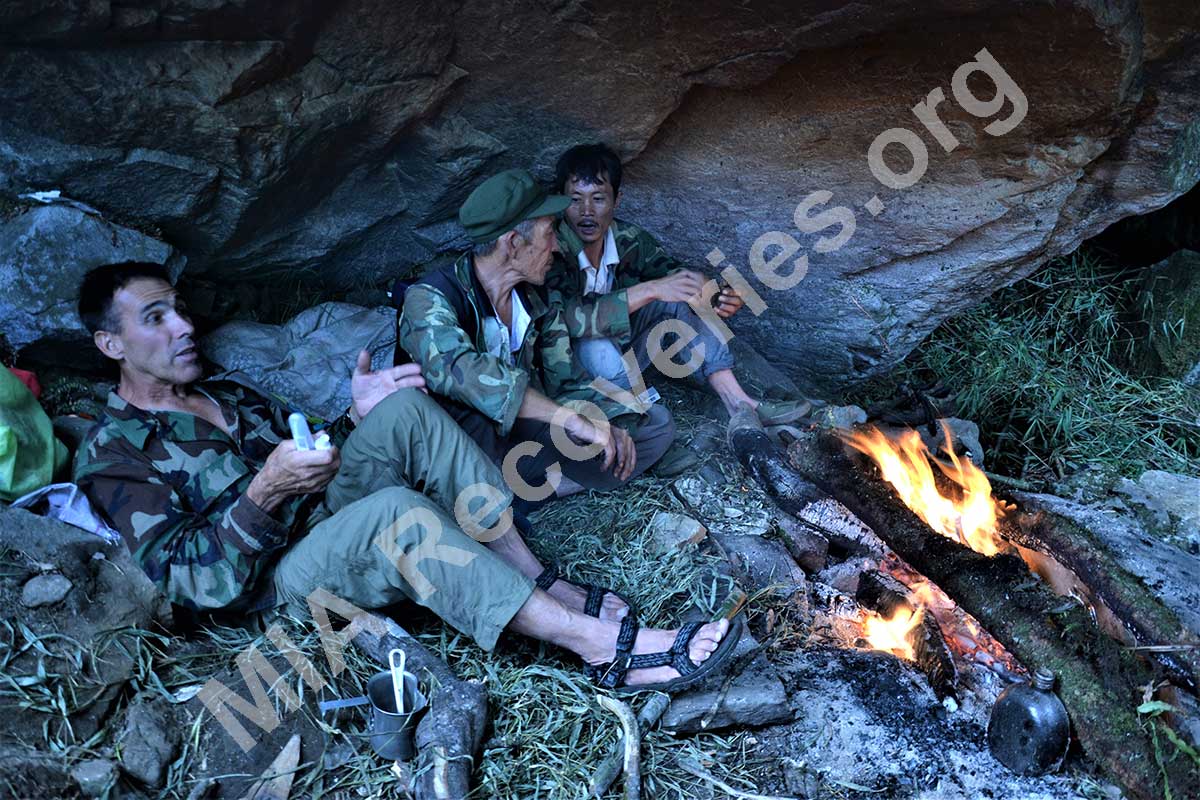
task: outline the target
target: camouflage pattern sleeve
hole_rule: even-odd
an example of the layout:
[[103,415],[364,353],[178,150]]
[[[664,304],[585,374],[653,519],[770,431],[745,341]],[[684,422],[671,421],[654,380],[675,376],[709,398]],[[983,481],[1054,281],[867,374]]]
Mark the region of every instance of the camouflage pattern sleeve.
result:
[[439,290],[418,283],[407,290],[399,326],[400,346],[419,363],[429,390],[470,406],[498,424],[501,435],[508,435],[517,418],[531,376],[524,370],[507,364],[486,352],[481,352],[465,333],[450,303]]
[[544,390],[548,397],[563,405],[572,406],[574,401],[586,401],[596,404],[609,419],[634,411],[644,413],[649,406],[634,400],[632,408],[625,406],[601,393],[574,357],[571,347],[571,340],[560,310],[552,305],[549,312],[541,318],[539,330],[539,351]]
[[623,289],[599,296],[583,296],[578,285],[577,268],[570,268],[561,255],[556,255],[555,261],[547,278],[546,287],[549,301],[559,307],[569,336],[574,339],[599,337],[625,339],[630,335],[631,327],[627,291]]
[[[119,438],[105,444],[92,437],[75,462],[75,480],[114,527],[123,534],[136,561],[171,602],[194,610],[214,610],[236,605],[257,580],[274,552],[287,544],[288,530],[243,494],[252,476],[246,466],[230,453],[211,460],[199,470],[172,469],[172,464],[158,464]],[[177,457],[188,460],[186,452]]]

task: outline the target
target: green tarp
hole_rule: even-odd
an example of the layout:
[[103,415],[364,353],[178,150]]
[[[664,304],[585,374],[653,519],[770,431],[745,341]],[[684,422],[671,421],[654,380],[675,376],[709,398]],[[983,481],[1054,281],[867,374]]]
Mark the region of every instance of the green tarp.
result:
[[50,483],[69,458],[66,447],[54,437],[51,422],[30,390],[9,370],[0,365],[0,500],[8,502]]

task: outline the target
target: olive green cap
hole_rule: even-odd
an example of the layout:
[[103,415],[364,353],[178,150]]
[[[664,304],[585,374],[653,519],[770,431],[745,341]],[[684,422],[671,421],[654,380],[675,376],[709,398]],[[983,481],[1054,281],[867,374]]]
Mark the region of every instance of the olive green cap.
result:
[[556,214],[566,209],[570,202],[567,196],[548,194],[526,170],[512,169],[500,173],[484,181],[468,196],[459,211],[459,219],[470,240],[475,243],[490,242],[514,228],[523,221]]

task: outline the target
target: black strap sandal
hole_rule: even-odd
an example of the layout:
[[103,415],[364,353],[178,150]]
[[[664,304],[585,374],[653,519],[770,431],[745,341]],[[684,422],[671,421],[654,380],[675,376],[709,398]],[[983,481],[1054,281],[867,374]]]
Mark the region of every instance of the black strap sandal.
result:
[[[611,594],[625,603],[631,616],[633,612],[633,606],[624,596],[610,589],[591,584],[579,584],[587,593],[584,609],[584,613],[595,618],[599,618],[605,594]],[[535,580],[535,585],[544,591],[549,591],[550,587],[561,577],[556,564],[550,563]]]
[[[740,616],[734,618],[716,650],[700,664],[693,662],[688,655],[690,643],[698,631],[708,623],[690,622],[681,626],[670,649],[662,652],[634,655],[632,652],[640,626],[634,614],[630,614],[622,620],[616,643],[614,661],[601,665],[585,665],[585,674],[598,687],[611,690],[620,695],[629,695],[647,691],[678,692],[690,687],[719,672],[734,651],[742,634],[742,620]],[[625,685],[625,678],[630,670],[670,665],[681,675],[672,680],[651,684]]]

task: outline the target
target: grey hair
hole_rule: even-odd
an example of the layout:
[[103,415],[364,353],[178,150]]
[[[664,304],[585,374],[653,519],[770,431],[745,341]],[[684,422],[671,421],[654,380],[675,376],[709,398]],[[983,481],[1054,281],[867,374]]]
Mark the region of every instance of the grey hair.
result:
[[[473,254],[477,257],[486,257],[491,255],[495,250],[501,237],[507,234],[503,234],[492,241],[475,244],[472,249]],[[525,220],[516,225],[512,230],[516,231],[527,242],[532,240],[533,232],[537,218]]]

